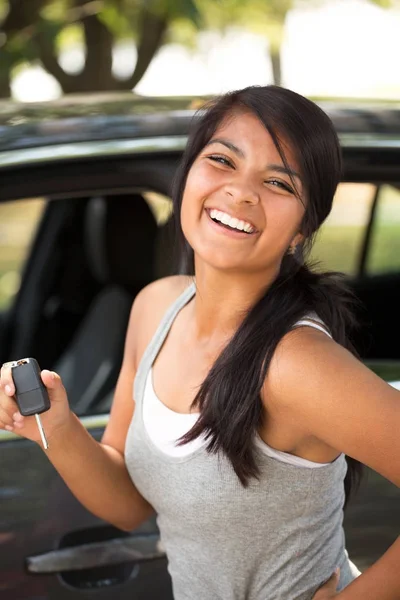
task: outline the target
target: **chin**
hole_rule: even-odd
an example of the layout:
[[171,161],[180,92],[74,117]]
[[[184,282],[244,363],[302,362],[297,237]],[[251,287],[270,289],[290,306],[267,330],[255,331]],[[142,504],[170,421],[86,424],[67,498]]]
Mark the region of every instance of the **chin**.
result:
[[227,250],[216,249],[198,250],[194,247],[195,260],[195,264],[197,267],[200,263],[219,271],[234,272],[242,271],[246,270],[246,260],[235,260],[232,256],[232,252],[229,253]]

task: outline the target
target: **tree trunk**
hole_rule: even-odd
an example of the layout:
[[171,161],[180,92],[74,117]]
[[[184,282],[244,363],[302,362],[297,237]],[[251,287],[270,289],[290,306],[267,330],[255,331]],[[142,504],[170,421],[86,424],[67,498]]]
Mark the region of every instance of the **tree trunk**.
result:
[[112,60],[113,36],[107,27],[99,20],[97,15],[88,15],[82,20],[85,36],[86,56],[85,65],[83,71],[77,76],[76,81],[79,87],[79,91],[104,91],[116,89],[116,83],[113,77],[112,70]]
[[137,61],[133,73],[127,80],[123,80],[119,82],[119,89],[133,89],[141,80],[154,56],[161,45],[168,26],[168,22],[167,18],[150,12],[144,8],[141,16],[140,31],[140,39],[137,48]]
[[7,98],[11,97],[11,85],[10,70],[2,65],[0,69],[0,98]]
[[9,0],[9,10],[1,25],[1,30],[7,34],[14,33],[34,24],[41,9],[47,4],[49,0]]
[[112,75],[112,53],[113,37],[104,24],[100,22],[96,15],[88,15],[81,20],[84,28],[86,59],[83,71],[75,75],[66,73],[59,64],[54,45],[54,41],[47,38],[42,34],[37,34],[35,40],[43,67],[58,81],[64,93],[70,93],[96,91],[105,91],[117,89],[117,85]]
[[45,36],[42,32],[35,34],[34,41],[36,45],[39,58],[45,70],[53,76],[59,83],[64,93],[72,90],[74,83],[74,76],[69,74],[64,71],[58,61],[58,59],[54,45],[54,40],[51,40]]
[[[155,54],[161,45],[168,26],[168,20],[166,15],[153,13],[147,9],[144,2],[139,24],[140,38],[137,47],[137,60],[131,76],[124,80],[116,79],[112,72],[112,63],[113,35],[96,14],[82,14],[81,22],[84,28],[86,57],[84,69],[81,73],[74,75],[65,72],[59,63],[55,45],[55,39],[48,35],[43,29],[35,27],[32,33],[32,41],[35,45],[37,54],[45,70],[57,80],[63,92],[68,93],[96,91],[123,90],[133,89],[142,78]],[[22,28],[34,25],[38,10],[49,2],[49,0],[29,0],[29,4],[24,0],[10,0],[11,10],[2,25],[6,25],[3,31],[18,31]],[[9,75],[4,68],[0,74],[0,97],[10,96],[10,86]],[[87,4],[87,0],[75,0],[75,6],[79,8],[83,7]],[[17,10],[29,6],[29,10],[24,12]]]
[[273,83],[278,86],[282,86],[281,58],[281,53],[279,48],[277,49],[271,47],[270,54],[273,76]]

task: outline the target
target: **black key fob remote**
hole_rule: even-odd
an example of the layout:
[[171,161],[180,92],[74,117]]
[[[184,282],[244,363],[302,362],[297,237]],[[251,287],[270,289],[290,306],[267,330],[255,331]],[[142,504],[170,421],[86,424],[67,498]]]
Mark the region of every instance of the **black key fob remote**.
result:
[[20,413],[24,416],[29,416],[42,413],[50,409],[50,401],[47,390],[41,379],[40,373],[41,371],[37,361],[33,358],[26,358],[14,362],[11,366],[11,371],[16,391],[15,395]]

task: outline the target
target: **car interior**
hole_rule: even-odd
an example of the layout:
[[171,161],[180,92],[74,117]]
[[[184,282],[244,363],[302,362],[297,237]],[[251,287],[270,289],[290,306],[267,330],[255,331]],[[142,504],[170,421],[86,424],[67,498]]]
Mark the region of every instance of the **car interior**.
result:
[[[399,185],[394,182],[376,182],[374,195],[362,236],[362,242],[359,249],[356,273],[352,277],[348,277],[348,282],[360,303],[356,311],[356,315],[359,321],[359,327],[353,332],[352,341],[362,359],[381,375],[387,378],[400,380],[400,348],[397,341],[400,333],[400,322],[396,312],[400,301],[400,263],[399,259],[400,221],[400,206]],[[385,249],[384,258],[380,267],[374,266],[374,260]],[[390,195],[391,203],[386,202]]]
[[[146,284],[169,273],[172,267],[171,220],[160,227],[150,204],[139,191],[122,195],[112,194],[79,199],[66,199],[49,202],[34,243],[14,310],[19,315],[17,333],[10,338],[12,356],[34,355],[40,364],[57,371],[61,376],[68,392],[70,402],[77,414],[105,412],[109,409],[122,358],[124,342],[132,302],[136,295]],[[51,214],[54,210],[58,213],[57,228]],[[50,225],[53,233],[52,240],[46,239]]]

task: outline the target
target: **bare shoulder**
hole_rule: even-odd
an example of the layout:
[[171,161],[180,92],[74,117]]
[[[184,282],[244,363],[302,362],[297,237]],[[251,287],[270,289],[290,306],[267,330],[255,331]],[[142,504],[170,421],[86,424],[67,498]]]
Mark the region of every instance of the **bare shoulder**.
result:
[[272,358],[263,395],[270,402],[277,413],[295,423],[307,434],[335,449],[355,458],[379,472],[398,485],[400,481],[400,465],[396,457],[400,456],[400,393],[377,375],[346,349],[321,332],[309,327],[301,327],[290,332],[280,341]]
[[152,320],[152,314],[156,315],[155,321],[158,315],[162,316],[168,308],[184,291],[192,283],[192,277],[181,275],[175,275],[157,280],[144,287],[137,295],[132,306],[132,310],[139,319],[143,318]]
[[[309,412],[318,412],[323,406],[326,410],[329,402],[332,410],[340,410],[340,399],[346,396],[350,380],[356,385],[361,385],[363,381],[386,384],[373,373],[357,358],[349,351],[324,333],[314,328],[303,326],[292,330],[282,338],[278,344],[271,361],[267,379],[265,385],[270,399],[277,407],[286,408],[295,414],[306,411],[309,418]],[[353,400],[362,403],[361,397],[358,393]]]
[[356,360],[351,353],[338,344],[324,333],[314,328],[304,326],[293,329],[280,340],[272,357],[265,385],[274,399],[280,403],[290,404],[294,397],[286,393],[295,379],[300,385],[304,376],[311,377],[314,383],[330,376],[334,362],[334,356],[341,361],[350,361],[352,365]]
[[132,306],[127,335],[127,344],[131,344],[134,348],[135,360],[136,365],[149,341],[154,334],[162,318],[169,307],[184,291],[192,282],[192,277],[181,275],[175,275],[157,280],[144,287],[136,296]]

